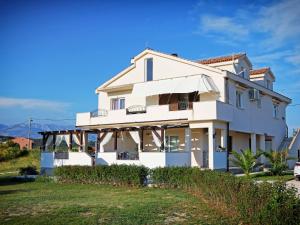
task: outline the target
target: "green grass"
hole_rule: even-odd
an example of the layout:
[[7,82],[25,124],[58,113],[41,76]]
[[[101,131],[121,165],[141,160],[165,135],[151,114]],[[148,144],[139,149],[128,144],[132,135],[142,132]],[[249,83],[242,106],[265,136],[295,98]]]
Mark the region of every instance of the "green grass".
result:
[[[14,172],[19,170],[19,168],[28,166],[32,165],[37,167],[39,170],[40,166],[40,154],[39,150],[34,150],[30,151],[29,155],[21,157],[7,161],[3,162],[0,162],[0,173]],[[14,175],[10,173],[9,175]]]
[[52,182],[30,182],[20,183],[11,181],[3,177],[0,180],[0,218],[1,224],[28,224],[32,225],[36,224],[40,225],[47,224],[132,224],[236,224],[232,219],[222,216],[214,209],[209,208],[202,200],[179,190],[147,188],[131,188],[96,185],[72,184],[59,184]]
[[279,181],[286,182],[290,180],[294,179],[294,177],[292,173],[285,173],[284,175],[280,176],[273,176],[266,172],[266,173],[257,174],[253,175],[251,175],[251,178],[257,181]]

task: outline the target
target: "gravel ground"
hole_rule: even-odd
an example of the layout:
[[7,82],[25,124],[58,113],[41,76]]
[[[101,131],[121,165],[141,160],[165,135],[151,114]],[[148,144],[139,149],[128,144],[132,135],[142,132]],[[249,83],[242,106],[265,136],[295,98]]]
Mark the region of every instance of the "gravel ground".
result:
[[296,188],[297,188],[298,192],[298,195],[300,195],[300,181],[292,180],[290,181],[288,181],[287,184],[288,186],[292,186]]

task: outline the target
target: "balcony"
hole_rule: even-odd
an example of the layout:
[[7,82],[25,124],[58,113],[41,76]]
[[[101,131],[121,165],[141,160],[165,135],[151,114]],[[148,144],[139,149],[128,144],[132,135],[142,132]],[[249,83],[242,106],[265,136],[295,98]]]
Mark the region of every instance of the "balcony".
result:
[[191,121],[194,120],[213,120],[232,121],[234,107],[228,104],[222,102],[216,101],[207,101],[205,102],[193,102],[191,106],[191,104],[185,104],[179,103],[178,107],[175,111],[168,105],[155,105],[146,107],[142,106],[118,110],[101,110],[96,113],[86,112],[88,113],[78,113],[76,120],[76,126],[106,125],[107,124],[129,123],[148,122],[158,121],[173,120],[183,120],[183,119]]
[[128,112],[128,109],[114,110],[108,110],[107,115],[94,116],[91,112],[83,113],[77,113],[76,126],[102,125],[108,124],[127,123],[144,122],[168,120],[176,120],[185,119],[187,120],[192,118],[192,110],[188,110],[170,111],[169,109],[169,105],[156,105],[152,106],[148,106],[144,110],[132,112]]

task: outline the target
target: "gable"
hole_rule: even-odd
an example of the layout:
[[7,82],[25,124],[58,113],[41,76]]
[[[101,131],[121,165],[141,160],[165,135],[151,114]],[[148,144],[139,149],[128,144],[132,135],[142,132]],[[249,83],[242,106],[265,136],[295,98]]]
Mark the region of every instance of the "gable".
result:
[[216,74],[221,75],[221,70],[217,69],[204,65],[203,65],[171,55],[165,54],[150,50],[145,50],[134,58],[132,61],[132,65],[127,68],[105,83],[99,87],[96,91],[106,88],[111,88],[117,86],[122,86],[136,83],[145,82],[145,58],[153,58],[153,80],[165,79],[170,78],[184,76],[199,74],[205,74],[210,76]]

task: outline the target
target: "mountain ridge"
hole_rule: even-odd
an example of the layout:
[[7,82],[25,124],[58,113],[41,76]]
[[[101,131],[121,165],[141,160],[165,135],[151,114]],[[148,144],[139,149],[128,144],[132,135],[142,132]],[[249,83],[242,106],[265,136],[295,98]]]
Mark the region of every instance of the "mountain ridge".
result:
[[[19,124],[8,125],[4,124],[0,124],[0,135],[3,136],[22,137],[28,137],[29,125],[30,124],[22,123],[17,123]],[[32,123],[31,126],[31,138],[41,138],[41,135],[37,133],[43,131],[63,130],[75,129],[74,125],[54,124],[55,123],[46,124],[36,123]]]

